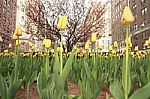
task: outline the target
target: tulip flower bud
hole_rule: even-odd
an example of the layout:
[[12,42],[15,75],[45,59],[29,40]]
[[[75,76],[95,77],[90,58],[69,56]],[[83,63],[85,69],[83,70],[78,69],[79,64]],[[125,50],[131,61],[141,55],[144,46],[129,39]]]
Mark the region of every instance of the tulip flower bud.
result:
[[33,43],[31,42],[29,42],[29,47],[32,47],[33,45]]
[[149,43],[149,41],[147,39],[144,44],[145,47],[148,47]]
[[63,52],[63,48],[61,46],[59,50],[61,51],[59,52]]
[[128,6],[124,6],[126,7],[124,8],[121,20],[121,23],[126,25],[131,23],[135,20],[134,19],[133,15],[129,7]]
[[12,44],[9,44],[9,48],[12,48]]
[[16,45],[20,45],[21,43],[20,39],[18,43],[18,40],[16,40]]
[[132,48],[132,43],[130,43],[128,44],[129,48]]
[[93,33],[92,36],[91,40],[92,42],[96,42],[97,38],[95,33]]
[[59,20],[57,26],[58,29],[64,30],[67,26],[67,17],[66,16],[62,16]]
[[112,51],[113,49],[111,45],[108,46],[109,51]]
[[45,46],[45,48],[50,48],[51,44],[51,40],[50,39],[46,39],[44,42]]
[[45,43],[46,39],[44,39],[42,43],[43,46],[45,46]]
[[4,53],[8,53],[8,52],[7,48],[5,51],[4,49]]
[[63,53],[63,48],[61,47],[57,47],[57,51],[60,52],[62,51]]
[[101,51],[103,48],[102,44],[99,44],[98,47]]
[[65,49],[66,54],[67,53],[67,49]]
[[150,47],[150,36],[148,41],[149,45]]
[[36,52],[40,52],[40,50],[41,49],[37,48]]
[[89,49],[90,45],[90,41],[88,40],[85,45],[85,48],[86,50]]
[[116,40],[114,43],[114,48],[118,48],[118,44]]
[[112,54],[116,54],[116,51],[114,50],[112,50]]
[[138,51],[138,46],[136,46],[134,50],[137,51]]
[[13,38],[12,36],[13,40],[16,40],[20,37],[18,36],[14,34],[13,33]]
[[51,49],[51,52],[54,53],[54,49]]
[[16,37],[17,36],[21,36],[22,34],[21,26],[17,26],[15,32]]

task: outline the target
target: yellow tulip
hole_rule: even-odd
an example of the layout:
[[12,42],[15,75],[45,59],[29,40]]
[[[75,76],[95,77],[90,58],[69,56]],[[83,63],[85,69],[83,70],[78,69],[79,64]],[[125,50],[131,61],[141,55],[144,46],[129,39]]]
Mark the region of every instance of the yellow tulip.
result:
[[98,47],[101,51],[103,48],[102,44],[99,44]]
[[57,47],[57,52],[61,51],[60,50],[60,47]]
[[8,52],[7,48],[5,51],[4,49],[4,53],[8,53]]
[[63,52],[63,48],[61,46],[59,50],[61,51],[59,52]]
[[12,44],[9,44],[9,48],[12,48]]
[[33,43],[31,42],[29,42],[29,47],[32,47],[33,45]]
[[147,39],[144,44],[145,47],[148,47],[149,43],[149,41]]
[[41,49],[37,48],[36,52],[40,52],[40,50]]
[[54,49],[51,49],[51,52],[54,53]]
[[33,45],[31,46],[30,47],[30,52],[34,49],[34,45]]
[[118,44],[116,40],[114,43],[114,48],[118,48]]
[[112,51],[113,49],[111,45],[108,46],[109,51]]
[[20,39],[18,43],[18,40],[16,40],[16,45],[20,45],[21,43]]
[[149,47],[150,45],[150,36],[148,41]]
[[112,54],[116,54],[116,51],[114,50],[112,50]]
[[45,46],[45,43],[46,39],[44,39],[42,43],[43,46]]
[[129,44],[127,45],[130,49],[132,46],[131,37],[129,37],[125,40],[126,44]]
[[13,38],[12,36],[13,40],[16,40],[20,37],[18,36],[14,34],[13,33]]
[[134,17],[129,7],[128,6],[124,6],[126,7],[124,8],[121,20],[121,23],[126,25],[132,23],[134,21]]
[[45,48],[50,48],[51,44],[51,40],[50,39],[46,39],[44,43],[45,43]]
[[67,49],[65,49],[66,54],[67,53]]
[[129,48],[132,48],[132,43],[129,43],[128,47],[129,45]]
[[61,16],[61,17],[58,22],[57,27],[59,29],[64,30],[67,26],[67,17],[65,16]]
[[85,45],[85,48],[86,50],[89,49],[90,45],[90,41],[88,39]]
[[91,40],[92,42],[96,42],[97,39],[96,34],[97,33],[93,33],[92,36]]
[[21,36],[22,34],[21,26],[17,26],[15,32],[16,37],[17,36]]
[[135,49],[133,50],[138,51],[138,46],[135,46]]
[[62,51],[63,53],[63,48],[59,47],[57,47],[57,51],[60,52]]

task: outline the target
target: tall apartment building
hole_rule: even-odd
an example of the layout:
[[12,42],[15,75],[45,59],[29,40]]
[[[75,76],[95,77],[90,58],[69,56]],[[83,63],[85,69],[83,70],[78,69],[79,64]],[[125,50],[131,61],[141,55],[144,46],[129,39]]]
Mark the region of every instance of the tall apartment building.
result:
[[121,24],[121,20],[120,22],[122,14],[124,8],[127,3],[127,0],[111,0],[111,20],[112,18],[111,24],[112,38],[112,42],[117,41],[119,45],[119,49],[117,50],[122,50],[125,46],[125,34],[126,36],[125,30],[125,26]]
[[[143,47],[145,41],[150,35],[150,4],[150,0],[129,0],[129,5],[132,12],[135,18],[135,20],[130,26],[130,31],[129,35],[130,35],[132,39],[133,49],[136,46],[138,46],[140,50],[142,50],[144,49],[144,45]],[[112,23],[111,30],[112,28],[112,40],[114,41],[118,41],[120,50],[125,47],[125,36],[126,38],[125,26],[121,24],[120,20],[121,20],[122,13],[125,6],[128,2],[128,0],[112,0],[111,3],[112,7],[111,11]]]
[[135,20],[131,25],[130,29],[131,31],[130,35],[132,36],[132,40],[133,46],[134,47],[138,45],[139,49],[142,50],[144,49],[144,44],[146,40],[150,37],[150,0],[130,0],[130,7],[132,10],[132,12],[135,18]]
[[0,36],[2,37],[3,41],[0,47],[3,49],[6,48],[11,41],[11,36],[14,31],[15,31],[16,17],[17,1],[18,0],[0,0]]

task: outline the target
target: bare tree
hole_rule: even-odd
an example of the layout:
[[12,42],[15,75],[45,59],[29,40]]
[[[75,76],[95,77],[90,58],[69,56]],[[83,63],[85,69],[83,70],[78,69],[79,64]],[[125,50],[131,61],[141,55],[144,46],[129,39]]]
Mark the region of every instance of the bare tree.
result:
[[[94,32],[98,34],[98,35],[102,34],[100,32],[104,26],[104,16],[105,8],[101,3],[93,2],[85,2],[88,0],[50,0],[52,1],[44,0],[28,0],[27,3],[26,7],[27,9],[27,14],[28,18],[27,23],[29,33],[33,33],[38,37],[41,35],[45,36],[53,40],[54,41],[58,41],[59,44],[60,38],[60,31],[61,30],[57,29],[57,23],[60,16],[65,15],[68,17],[68,26],[66,30],[64,31],[63,36],[65,39],[65,43],[68,50],[69,51],[72,49],[73,45],[79,42],[84,42],[92,35],[90,34]],[[33,29],[34,27],[31,25],[33,25],[37,28]],[[36,31],[36,33],[35,34],[32,30]]]

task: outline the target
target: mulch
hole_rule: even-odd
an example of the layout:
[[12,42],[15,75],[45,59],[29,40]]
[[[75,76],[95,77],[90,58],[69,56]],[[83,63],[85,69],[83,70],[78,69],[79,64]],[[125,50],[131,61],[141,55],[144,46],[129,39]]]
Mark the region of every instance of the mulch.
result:
[[[68,94],[71,95],[75,95],[79,96],[80,94],[80,90],[79,86],[76,85],[73,81],[69,80],[68,81]],[[30,94],[29,92],[30,99],[39,99],[38,91],[37,90],[36,83],[33,83],[30,87]],[[96,99],[106,99],[106,93],[109,94],[110,94],[109,90],[107,85],[104,85],[100,93],[99,94],[98,98]],[[15,99],[26,99],[26,89],[20,89],[17,93]]]

